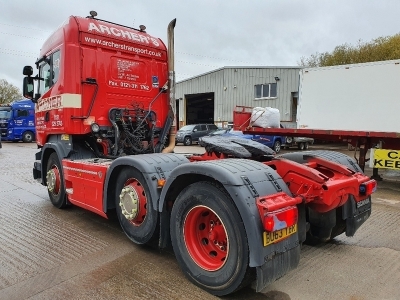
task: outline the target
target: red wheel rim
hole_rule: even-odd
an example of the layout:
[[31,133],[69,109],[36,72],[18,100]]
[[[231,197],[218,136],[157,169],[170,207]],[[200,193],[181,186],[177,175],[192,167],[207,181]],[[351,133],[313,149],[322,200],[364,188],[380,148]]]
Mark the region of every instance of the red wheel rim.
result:
[[125,183],[124,187],[130,187],[135,190],[138,196],[138,212],[135,218],[129,221],[131,223],[136,226],[140,226],[143,222],[147,214],[147,200],[144,189],[140,182],[136,179],[132,178]]
[[224,225],[216,213],[208,207],[202,206],[195,206],[186,215],[183,226],[183,235],[187,249],[191,257],[196,264],[203,269],[209,271],[217,271],[225,264],[229,251],[229,245],[228,236]]

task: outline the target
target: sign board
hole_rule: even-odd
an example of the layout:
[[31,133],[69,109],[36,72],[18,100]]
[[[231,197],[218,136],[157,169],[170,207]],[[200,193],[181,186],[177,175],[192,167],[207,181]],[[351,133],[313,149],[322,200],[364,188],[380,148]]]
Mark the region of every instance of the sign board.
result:
[[400,150],[375,149],[371,149],[371,153],[370,166],[372,168],[384,168],[389,169],[400,170]]

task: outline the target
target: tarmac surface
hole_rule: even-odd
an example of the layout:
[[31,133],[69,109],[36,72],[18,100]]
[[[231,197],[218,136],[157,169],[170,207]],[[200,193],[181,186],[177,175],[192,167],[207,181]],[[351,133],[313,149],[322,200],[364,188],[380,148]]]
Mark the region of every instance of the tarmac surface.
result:
[[[52,206],[48,197],[46,187],[40,185],[31,177],[36,144],[12,143],[4,142],[0,153],[1,172],[0,177],[0,299],[213,299],[217,299],[189,282],[179,268],[171,250],[161,252],[155,249],[135,245],[126,238],[116,219],[106,219],[76,207],[60,210]],[[269,286],[261,293],[256,293],[251,286],[223,299],[272,299],[276,300],[341,299],[362,300],[377,299],[400,299],[400,173],[392,171],[379,171],[384,180],[379,182],[377,191],[373,196],[372,215],[351,239],[342,235],[331,242],[314,247],[303,245],[299,267]],[[177,146],[176,153],[201,153],[205,150],[195,145],[187,147]],[[344,145],[312,145],[313,149],[327,148],[350,154]],[[366,167],[365,173],[372,176],[372,170]]]

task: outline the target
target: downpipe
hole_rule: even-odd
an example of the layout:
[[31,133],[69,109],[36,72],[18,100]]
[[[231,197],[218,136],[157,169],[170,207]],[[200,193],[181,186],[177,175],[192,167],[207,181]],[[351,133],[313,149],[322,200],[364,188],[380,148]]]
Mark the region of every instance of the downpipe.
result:
[[172,153],[174,149],[175,145],[176,133],[176,115],[175,92],[175,81],[174,58],[174,28],[176,24],[176,19],[174,19],[169,23],[167,33],[168,31],[168,65],[169,87],[169,92],[170,110],[174,118],[169,134],[169,144],[166,148],[162,150],[162,153]]

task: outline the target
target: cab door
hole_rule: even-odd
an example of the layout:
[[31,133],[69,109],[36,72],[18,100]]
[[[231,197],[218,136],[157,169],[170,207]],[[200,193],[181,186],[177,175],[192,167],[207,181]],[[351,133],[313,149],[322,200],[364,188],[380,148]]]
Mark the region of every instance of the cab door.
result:
[[[194,141],[198,141],[200,137],[204,136],[203,135],[203,132],[206,130],[206,126],[204,125],[196,125],[193,130],[192,136],[192,140]],[[202,129],[202,126],[204,126],[205,128]]]
[[[14,118],[13,122],[14,124],[12,133],[13,137],[13,139],[20,139],[24,131],[28,125],[27,120],[29,116],[29,110],[27,109],[16,109],[14,112]],[[10,138],[10,133],[11,127],[9,130],[9,136]]]

